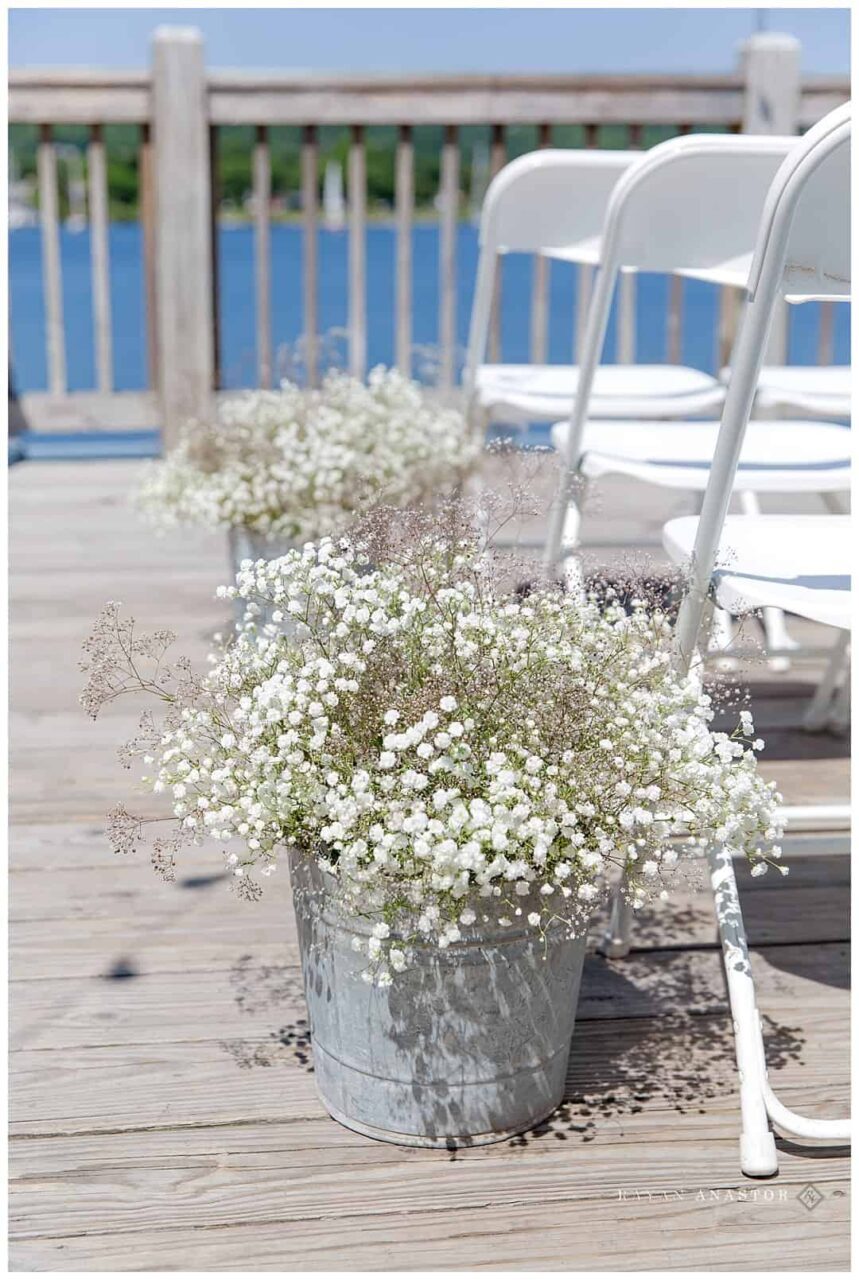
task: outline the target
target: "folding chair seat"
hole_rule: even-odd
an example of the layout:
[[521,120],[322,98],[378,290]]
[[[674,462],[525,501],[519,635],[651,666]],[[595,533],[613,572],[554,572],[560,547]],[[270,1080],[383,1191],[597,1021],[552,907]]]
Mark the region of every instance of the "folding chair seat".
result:
[[[719,428],[718,422],[661,422],[643,425],[640,421],[588,422],[583,439],[583,451],[578,461],[578,471],[589,480],[613,474],[624,475],[659,486],[695,492],[705,491]],[[841,492],[848,488],[851,462],[849,430],[830,423],[761,420],[749,424],[736,476],[736,487],[750,493]],[[552,443],[563,454],[570,424],[563,421],[552,428]]]
[[757,386],[756,408],[776,412],[794,412],[818,417],[847,419],[851,414],[851,392],[852,372],[849,366],[833,365],[829,366],[771,366],[762,368]]
[[[850,516],[826,515],[764,515],[726,517],[718,547],[713,576],[713,595],[718,605],[737,614],[773,605],[823,625],[850,630],[850,576],[854,551]],[[699,522],[697,517],[680,517],[665,524],[662,541],[672,561],[682,566],[691,563]]]
[[[666,419],[709,414],[719,409],[724,399],[724,388],[710,375],[689,367],[656,364],[652,365],[601,365],[595,375],[592,408],[593,417]],[[576,366],[548,365],[484,364],[478,368],[476,378],[477,402],[489,420],[513,424],[524,424],[534,421],[553,421],[570,412],[579,387],[579,371]]]

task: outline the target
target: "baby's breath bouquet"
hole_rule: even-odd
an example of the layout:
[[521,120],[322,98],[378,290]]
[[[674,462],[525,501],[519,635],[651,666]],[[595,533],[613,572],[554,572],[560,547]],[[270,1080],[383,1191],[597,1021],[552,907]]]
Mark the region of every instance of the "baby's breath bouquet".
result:
[[338,371],[331,371],[317,390],[286,383],[278,390],[240,393],[221,402],[215,420],[188,424],[175,448],[162,460],[150,465],[139,495],[140,507],[159,525],[197,524],[210,529],[240,530],[273,543],[334,535],[380,504],[403,508],[440,492],[450,492],[465,475],[478,453],[462,413],[432,401],[421,387],[397,372],[377,367],[365,383]]
[[[746,713],[733,736],[711,731],[712,704],[694,675],[679,674],[673,664],[670,625],[659,611],[566,594],[553,584],[506,590],[487,551],[459,529],[449,537],[426,521],[415,537],[324,538],[275,560],[245,566],[224,594],[246,602],[246,621],[217,649],[208,674],[195,681],[185,667],[163,678],[163,640],[139,639],[114,607],[103,617],[89,645],[90,683],[84,699],[90,710],[127,689],[146,687],[167,703],[167,724],[149,723],[136,748],[149,767],[146,785],[170,797],[178,842],[223,841],[236,886],[253,898],[290,848],[324,870],[344,911],[369,925],[353,942],[369,981],[389,986],[427,946],[443,951],[484,927],[581,936],[608,873],[624,873],[635,905],[666,893],[679,858],[712,840],[749,857],[761,871],[778,855],[774,790],[756,772],[752,724]],[[114,820],[118,846],[125,847],[143,832],[140,822],[121,809]],[[170,870],[174,847],[160,841],[156,859]],[[147,661],[157,673],[141,675]]]

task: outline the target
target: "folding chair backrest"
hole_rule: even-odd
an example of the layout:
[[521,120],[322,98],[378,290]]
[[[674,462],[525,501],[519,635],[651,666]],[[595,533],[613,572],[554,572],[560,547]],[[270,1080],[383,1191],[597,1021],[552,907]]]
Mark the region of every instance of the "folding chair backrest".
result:
[[[463,383],[469,413],[474,403],[477,370],[486,355],[497,255],[512,252],[535,253],[563,249],[568,260],[593,260],[593,247],[600,234],[611,194],[622,173],[641,155],[631,151],[561,150],[546,148],[520,157],[507,164],[494,178],[487,191],[482,208],[479,237],[480,249]],[[577,259],[577,246],[589,245],[591,254]]]
[[695,135],[669,141],[652,149],[621,177],[611,194],[603,236],[603,266],[612,257],[618,266],[658,272],[708,270],[752,252],[764,203],[777,170],[795,143],[796,138],[723,135]]
[[573,251],[575,244],[599,236],[610,197],[619,177],[641,154],[630,151],[562,150],[548,148],[519,157],[508,164],[497,174],[488,188],[481,213],[480,230],[480,250],[493,253],[526,252],[564,248]]
[[[730,268],[729,278],[734,276],[738,259],[750,265],[762,213],[772,180],[797,139],[786,137],[725,135],[692,135],[666,142],[641,155],[619,178],[610,197],[601,236],[599,276],[590,303],[580,362],[579,384],[566,441],[564,462],[567,467],[577,464],[596,370],[601,357],[616,280],[622,267],[659,272],[705,273],[718,281],[720,268]],[[559,506],[554,515],[546,559],[551,564],[558,553]]]

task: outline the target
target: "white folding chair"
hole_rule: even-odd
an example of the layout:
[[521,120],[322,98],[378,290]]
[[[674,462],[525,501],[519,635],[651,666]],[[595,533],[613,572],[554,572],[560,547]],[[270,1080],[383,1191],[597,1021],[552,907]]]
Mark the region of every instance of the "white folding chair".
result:
[[[716,424],[686,421],[652,424],[634,420],[595,421],[591,412],[591,398],[618,274],[624,267],[681,274],[734,284],[748,276],[757,228],[770,183],[795,138],[702,135],[672,140],[648,151],[623,173],[612,192],[601,238],[601,264],[591,305],[579,374],[579,389],[570,419],[553,427],[553,439],[562,456],[562,477],[551,514],[546,550],[546,568],[555,573],[562,560],[574,555],[579,542],[581,497],[573,491],[595,477],[618,473],[661,486],[703,494],[717,431]],[[748,505],[761,493],[840,493],[849,488],[849,436],[836,424],[792,420],[753,422],[746,436],[736,482]],[[767,609],[763,615],[770,657],[794,651],[781,611]],[[570,577],[575,582],[580,570],[573,559]]]
[[[517,158],[505,166],[491,182],[481,211],[479,260],[463,384],[468,412],[473,423],[525,424],[534,421],[554,421],[570,412],[580,382],[576,366],[485,364],[498,256],[513,252],[545,255],[589,267],[599,262],[601,228],[610,196],[621,174],[640,158],[640,152],[543,149]],[[636,417],[656,419],[707,414],[721,407],[725,387],[711,374],[679,365],[613,365],[600,367],[594,382],[591,410],[594,417]]]
[[[843,516],[770,516],[726,518],[733,486],[739,470],[768,333],[777,299],[847,299],[850,292],[850,104],[826,116],[795,146],[779,170],[768,193],[747,288],[747,304],[731,362],[731,378],[699,521],[671,521],[665,529],[665,545],[673,558],[689,565],[689,579],[677,622],[678,665],[686,670],[693,661],[706,613],[714,599],[727,607],[775,605],[848,631],[849,520]],[[731,857],[726,850],[714,846],[709,858],[736,1042],[742,1113],[741,1162],[745,1174],[762,1177],[777,1172],[777,1155],[769,1121],[784,1133],[799,1140],[849,1142],[851,1129],[849,1120],[821,1120],[796,1114],[781,1104],[768,1083],[764,1047],[748,948]]]

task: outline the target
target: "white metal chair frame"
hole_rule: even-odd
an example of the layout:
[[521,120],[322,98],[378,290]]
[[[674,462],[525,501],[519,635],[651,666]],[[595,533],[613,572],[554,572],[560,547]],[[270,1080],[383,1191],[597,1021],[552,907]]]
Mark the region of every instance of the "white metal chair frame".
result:
[[[850,105],[831,113],[799,142],[780,168],[767,197],[748,287],[748,301],[732,356],[730,385],[697,531],[689,583],[679,613],[676,634],[678,666],[687,671],[692,663],[711,598],[711,588],[718,549],[739,461],[744,434],[750,418],[765,346],[777,300],[787,295],[815,298],[849,297],[849,181]],[[768,1176],[778,1171],[777,1154],[769,1122],[788,1135],[805,1141],[848,1143],[852,1132],[849,1120],[821,1120],[800,1115],[783,1106],[769,1085],[759,1011],[731,856],[724,848],[712,847],[708,855],[735,1033],[742,1119],[741,1160],[743,1171],[750,1176]]]

